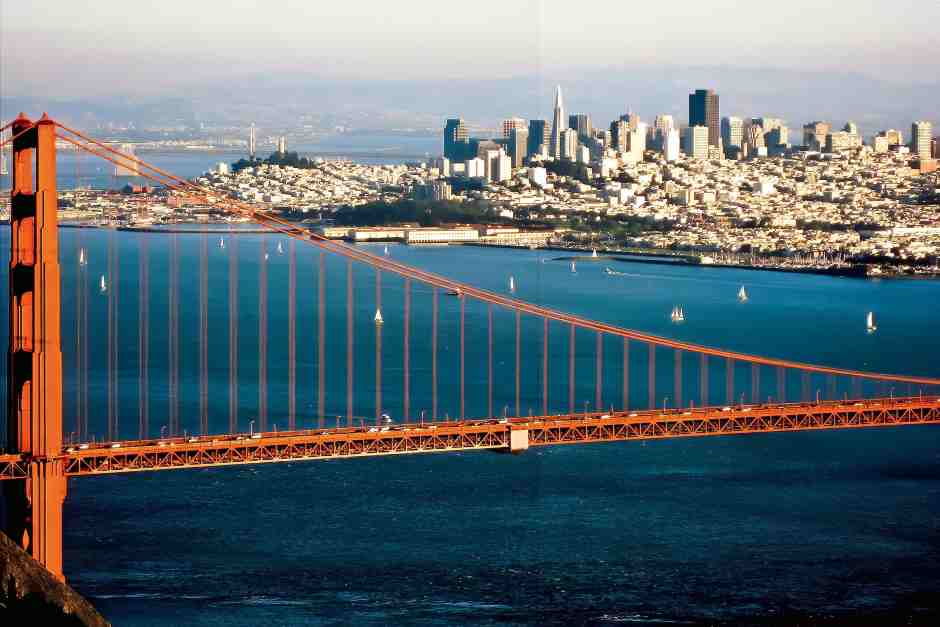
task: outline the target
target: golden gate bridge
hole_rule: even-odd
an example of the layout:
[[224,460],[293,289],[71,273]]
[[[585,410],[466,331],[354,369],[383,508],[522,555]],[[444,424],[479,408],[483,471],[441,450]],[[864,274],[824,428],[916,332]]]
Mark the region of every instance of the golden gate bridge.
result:
[[[481,449],[514,452],[547,445],[940,423],[940,378],[847,369],[724,350],[661,337],[581,317],[466,284],[331,240],[261,208],[178,177],[45,116],[34,122],[23,114],[0,129],[12,149],[10,295],[7,450],[0,454],[0,480],[6,513],[6,533],[62,579],[62,509],[68,477],[215,466]],[[159,437],[152,437],[149,410],[150,258],[145,240],[138,252],[138,438],[120,440],[117,385],[113,375],[118,369],[118,278],[122,265],[115,252],[109,253],[108,398],[107,439],[96,442],[89,427],[87,380],[88,366],[87,273],[77,293],[76,344],[75,377],[77,394],[74,416],[63,416],[62,335],[55,154],[57,141],[139,173],[177,198],[248,219],[289,241],[288,310],[287,431],[268,428],[268,279],[265,263],[258,266],[259,430],[240,431],[238,363],[238,259],[230,253],[228,272],[228,431],[214,434],[209,428],[209,344],[207,242],[201,240],[198,272],[199,432],[182,430],[179,411],[179,290],[180,260],[175,238],[170,253],[168,415]],[[402,309],[392,319],[401,325],[400,419],[394,423],[383,415],[383,325],[374,325],[374,424],[356,415],[356,330],[353,265],[373,270],[376,309],[381,311],[383,272],[402,280]],[[317,247],[316,384],[316,423],[305,429],[297,424],[297,398],[296,245]],[[440,295],[454,296],[458,344],[458,411],[454,419],[439,414]],[[326,351],[326,255],[345,259],[345,352]],[[523,357],[523,321],[539,335],[537,355],[539,413],[523,414]],[[430,412],[413,410],[415,351],[430,352]],[[328,368],[345,372],[345,414],[328,425],[325,374]],[[494,364],[494,310],[509,316],[513,339],[509,364]],[[413,329],[413,285],[429,291],[430,329]],[[657,359],[672,358],[671,404],[658,402]],[[549,368],[552,333],[567,335],[567,368]],[[593,378],[593,411],[576,407],[576,378]],[[576,368],[577,341],[591,335],[594,366],[586,373]],[[467,415],[468,374],[486,383],[471,386],[470,395],[485,395],[485,414]],[[494,410],[496,391],[507,380],[513,394],[501,413]],[[645,374],[646,401],[630,398],[631,380]],[[467,308],[480,309],[484,325],[467,329]],[[723,377],[723,404],[714,403],[714,373]],[[630,373],[635,356],[645,354],[645,373]],[[479,363],[467,363],[468,344],[476,349]],[[811,392],[820,379],[824,380],[825,394]],[[556,398],[560,380],[568,398]],[[908,393],[895,396],[894,389],[907,385]],[[610,386],[620,387],[616,399],[610,398]],[[740,387],[742,369],[751,375]],[[62,437],[67,425],[74,428],[69,438]]]

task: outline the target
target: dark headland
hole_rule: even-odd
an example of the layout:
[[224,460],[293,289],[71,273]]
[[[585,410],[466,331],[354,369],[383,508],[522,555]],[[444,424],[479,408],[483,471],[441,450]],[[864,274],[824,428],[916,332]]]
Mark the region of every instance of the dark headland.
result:
[[28,625],[94,627],[104,627],[110,625],[91,604],[66,584],[57,580],[4,534],[0,532],[0,625]]

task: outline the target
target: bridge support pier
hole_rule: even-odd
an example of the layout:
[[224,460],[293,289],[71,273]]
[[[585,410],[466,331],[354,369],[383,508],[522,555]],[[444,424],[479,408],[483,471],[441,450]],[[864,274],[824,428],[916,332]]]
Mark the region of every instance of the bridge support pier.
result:
[[510,452],[515,454],[528,450],[529,446],[528,431],[527,429],[516,429],[510,431],[509,446],[510,444]]
[[60,284],[57,236],[57,204],[55,156],[55,123],[45,115],[34,125],[22,113],[13,124],[13,163],[11,193],[11,245],[9,293],[8,410],[7,440],[9,452],[22,454],[29,464],[29,478],[4,482],[3,496],[6,514],[4,531],[58,578],[63,580],[62,559],[62,508],[67,486],[62,457],[62,376],[60,330]]

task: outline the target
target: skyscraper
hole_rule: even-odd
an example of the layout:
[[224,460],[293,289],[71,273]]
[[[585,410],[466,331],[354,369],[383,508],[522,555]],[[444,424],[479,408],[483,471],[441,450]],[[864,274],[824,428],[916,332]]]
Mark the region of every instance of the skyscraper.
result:
[[673,162],[678,160],[680,152],[680,139],[678,129],[671,128],[664,133],[662,141],[663,158],[668,162]]
[[741,118],[731,116],[722,118],[721,125],[721,131],[723,146],[726,150],[730,148],[741,148],[744,136],[744,126]]
[[278,154],[283,155],[287,154],[288,148],[287,140],[286,136],[283,135],[278,138],[276,146],[276,150]]
[[248,147],[249,159],[254,161],[256,154],[256,133],[255,124],[251,123],[249,130]]
[[623,115],[619,118],[626,122],[631,130],[636,130],[641,122],[638,114],[632,111]]
[[831,131],[831,126],[828,122],[814,121],[803,126],[803,144],[807,149],[812,150],[820,151],[826,146],[826,137]]
[[573,129],[564,129],[561,135],[561,146],[560,157],[569,160],[576,160],[577,156],[577,149],[579,145],[578,136],[577,132]]
[[567,128],[567,120],[565,116],[563,104],[561,87],[557,85],[555,96],[553,121],[551,132],[551,138],[550,155],[555,158],[560,158],[562,145],[562,134]]
[[637,162],[643,161],[644,153],[646,147],[646,134],[645,125],[641,125],[641,127],[636,129],[631,129],[627,134],[627,141],[626,152]]
[[529,121],[529,126],[527,156],[532,156],[540,153],[540,147],[544,145],[546,149],[550,146],[551,136],[551,130],[547,121],[543,119],[533,119]]
[[590,138],[593,130],[590,117],[588,114],[573,114],[568,116],[568,127],[577,131],[579,138],[583,139]]
[[610,131],[611,137],[610,148],[618,152],[623,152],[627,150],[627,136],[629,132],[629,123],[621,119],[612,122],[610,126]]
[[932,126],[930,122],[922,121],[912,123],[911,138],[911,152],[923,161],[928,160],[932,158],[931,144],[932,140]]
[[654,124],[655,137],[661,141],[669,130],[676,128],[676,124],[672,115],[664,114],[660,114],[655,117]]
[[527,129],[514,128],[511,132],[508,144],[509,154],[513,168],[518,168],[523,166],[528,153],[528,145],[529,133]]
[[513,129],[527,129],[526,121],[520,118],[514,117],[502,121],[502,137],[505,139],[509,139]]
[[708,153],[710,134],[708,126],[692,126],[688,127],[687,132],[686,150],[689,157],[693,159],[708,159]]
[[462,119],[447,119],[444,130],[443,147],[444,156],[453,161],[463,161],[470,157],[469,152],[469,135],[467,127]]
[[880,137],[884,137],[887,140],[889,147],[895,146],[899,146],[903,144],[903,136],[901,131],[892,129],[890,130],[881,131],[879,134]]
[[708,128],[708,145],[717,147],[721,147],[721,141],[719,117],[719,95],[712,90],[704,90],[700,89],[689,95],[689,127],[704,126]]

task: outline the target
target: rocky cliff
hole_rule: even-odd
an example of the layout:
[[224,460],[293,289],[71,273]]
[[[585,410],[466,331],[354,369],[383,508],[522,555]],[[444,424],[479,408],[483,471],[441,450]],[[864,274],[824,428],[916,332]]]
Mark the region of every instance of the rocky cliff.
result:
[[110,625],[90,603],[65,584],[57,580],[5,535],[0,531],[0,625],[75,626],[100,627]]

